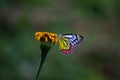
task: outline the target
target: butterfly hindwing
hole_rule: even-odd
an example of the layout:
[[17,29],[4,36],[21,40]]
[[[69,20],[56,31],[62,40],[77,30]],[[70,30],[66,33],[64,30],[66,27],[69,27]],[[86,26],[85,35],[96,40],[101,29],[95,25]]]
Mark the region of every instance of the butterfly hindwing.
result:
[[76,34],[62,34],[64,35],[59,35],[59,39],[60,49],[61,53],[66,54],[71,54],[73,52],[73,48],[79,44],[83,39],[83,36],[80,36]]
[[66,37],[65,39],[62,35],[59,41],[61,54],[62,53],[65,54],[70,54],[72,51],[72,45]]

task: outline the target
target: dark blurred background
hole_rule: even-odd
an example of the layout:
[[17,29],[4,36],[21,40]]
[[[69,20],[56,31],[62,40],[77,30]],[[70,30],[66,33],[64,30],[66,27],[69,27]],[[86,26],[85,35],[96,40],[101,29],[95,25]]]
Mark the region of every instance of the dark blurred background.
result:
[[67,56],[61,55],[59,51],[59,46],[54,46],[49,53],[40,75],[39,80],[120,80],[120,36],[119,38],[120,30],[120,0],[0,0],[0,80],[34,80],[38,68],[40,57],[40,52],[39,45],[34,38],[34,33],[37,31],[44,31],[53,32],[59,34],[72,33],[76,33],[84,36],[84,40],[80,44],[74,51],[74,54]]

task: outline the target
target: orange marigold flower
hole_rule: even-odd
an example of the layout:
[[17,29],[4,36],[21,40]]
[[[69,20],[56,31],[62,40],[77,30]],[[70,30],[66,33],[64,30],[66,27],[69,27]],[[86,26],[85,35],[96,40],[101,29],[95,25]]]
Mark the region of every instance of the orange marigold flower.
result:
[[56,44],[58,42],[58,38],[57,34],[48,32],[35,32],[35,38],[38,42],[39,40],[40,42],[41,38],[44,38],[46,43],[47,42],[50,40],[54,43],[52,44]]

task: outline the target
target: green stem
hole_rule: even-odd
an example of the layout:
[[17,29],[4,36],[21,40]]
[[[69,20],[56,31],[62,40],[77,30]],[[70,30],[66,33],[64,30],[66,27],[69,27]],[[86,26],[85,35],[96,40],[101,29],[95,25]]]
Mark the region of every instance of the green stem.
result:
[[43,42],[40,46],[41,52],[41,59],[37,73],[35,80],[38,80],[38,77],[41,71],[43,65],[45,61],[46,55],[47,57],[48,51],[49,51],[51,47],[49,43],[47,43]]

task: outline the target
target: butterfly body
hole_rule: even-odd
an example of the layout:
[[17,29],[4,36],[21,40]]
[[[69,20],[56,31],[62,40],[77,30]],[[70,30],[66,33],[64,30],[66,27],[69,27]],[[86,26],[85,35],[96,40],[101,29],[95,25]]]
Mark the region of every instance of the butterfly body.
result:
[[60,50],[62,54],[66,54],[64,55],[71,54],[73,51],[74,47],[78,45],[83,39],[83,36],[75,34],[65,34],[61,35],[60,33],[59,38]]

